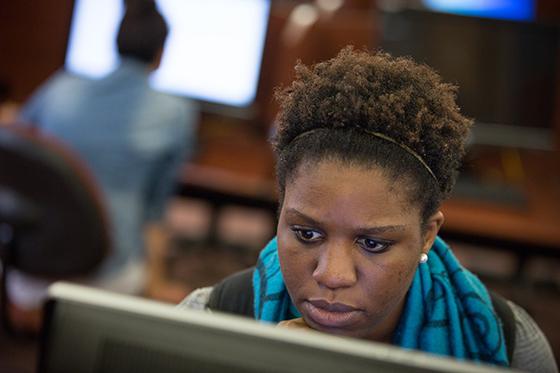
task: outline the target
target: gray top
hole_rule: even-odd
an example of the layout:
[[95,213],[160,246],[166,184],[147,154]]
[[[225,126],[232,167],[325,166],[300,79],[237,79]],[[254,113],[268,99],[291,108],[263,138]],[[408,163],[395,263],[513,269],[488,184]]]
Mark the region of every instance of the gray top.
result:
[[513,312],[516,325],[516,342],[512,358],[511,367],[530,372],[558,372],[558,368],[555,361],[551,348],[545,336],[536,323],[528,314],[524,309],[510,301],[507,301]]
[[[523,308],[508,300],[508,304],[512,310],[516,324],[516,342],[510,367],[524,371],[539,373],[558,373],[558,369],[550,346],[545,336],[536,323]],[[211,310],[207,307],[213,287],[206,287],[197,289],[187,296],[177,307],[187,309],[210,311]]]

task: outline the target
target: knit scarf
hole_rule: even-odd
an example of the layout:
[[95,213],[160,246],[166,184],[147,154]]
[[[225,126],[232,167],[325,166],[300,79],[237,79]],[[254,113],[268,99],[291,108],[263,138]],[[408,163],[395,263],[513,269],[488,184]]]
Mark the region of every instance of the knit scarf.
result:
[[[460,359],[479,361],[497,365],[508,366],[508,361],[501,322],[494,311],[488,291],[476,276],[462,267],[445,242],[437,237],[428,255],[428,262],[419,265],[407,295],[406,304],[393,337],[393,344],[405,348],[454,357]],[[291,300],[284,283],[278,257],[277,239],[275,238],[261,251],[253,277],[254,301],[254,314],[256,319],[274,323],[301,316]]]

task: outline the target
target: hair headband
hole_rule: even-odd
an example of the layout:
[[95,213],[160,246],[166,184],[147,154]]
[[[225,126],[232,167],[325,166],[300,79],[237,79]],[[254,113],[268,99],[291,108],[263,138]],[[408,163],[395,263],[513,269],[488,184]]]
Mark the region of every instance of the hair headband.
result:
[[[429,173],[434,180],[438,183],[438,180],[435,174],[419,154],[406,145],[401,143],[390,137],[378,132],[368,130],[360,127],[355,127],[358,129],[370,135],[384,140],[392,143],[398,146],[405,151],[414,157]],[[302,133],[295,137],[291,142],[293,142],[300,138],[321,130],[328,130],[325,128],[317,128]],[[343,128],[342,126],[338,128]]]

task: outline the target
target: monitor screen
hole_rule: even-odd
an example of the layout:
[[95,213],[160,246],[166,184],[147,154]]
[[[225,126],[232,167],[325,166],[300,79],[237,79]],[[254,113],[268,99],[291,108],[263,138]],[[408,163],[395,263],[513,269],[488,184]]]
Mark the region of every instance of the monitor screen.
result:
[[558,77],[560,46],[560,30],[557,26],[472,17],[418,10],[406,10],[393,13],[385,13],[383,17],[384,26],[382,48],[394,55],[410,56],[417,61],[431,66],[441,74],[444,80],[459,86],[458,102],[464,114],[475,119],[478,124],[508,126],[536,130],[553,128]]
[[[169,25],[169,33],[160,67],[151,75],[151,83],[154,88],[168,93],[185,96],[207,102],[243,108],[253,103],[257,90],[270,8],[270,0],[156,0],[157,6]],[[75,0],[64,68],[73,73],[93,78],[103,77],[116,68],[119,58],[116,46],[116,36],[124,8],[122,0]]]
[[532,21],[535,17],[535,7],[534,0],[422,0],[426,7],[435,11],[445,12],[463,15],[509,20],[526,21]]
[[84,372],[156,373],[193,372],[199,373],[220,372],[236,373],[249,372],[319,372],[323,373],[418,372],[502,372],[506,370],[478,364],[462,363],[455,360],[402,349],[387,345],[311,332],[287,330],[259,323],[252,320],[223,314],[181,310],[172,305],[107,292],[59,282],[49,289],[50,299],[47,303],[40,355],[39,372]]

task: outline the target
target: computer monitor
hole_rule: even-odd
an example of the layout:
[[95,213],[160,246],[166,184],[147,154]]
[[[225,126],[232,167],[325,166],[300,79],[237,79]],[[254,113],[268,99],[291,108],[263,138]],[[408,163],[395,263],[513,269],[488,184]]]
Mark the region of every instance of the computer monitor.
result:
[[559,94],[560,46],[560,28],[556,25],[549,25],[532,22],[520,22],[465,16],[421,10],[407,10],[383,13],[383,33],[382,48],[394,55],[411,57],[436,69],[446,81],[459,85],[458,102],[463,113],[475,120],[475,139],[479,144],[553,149],[553,131],[556,112],[556,99]]
[[418,352],[407,351],[391,346],[337,337],[320,333],[288,330],[261,324],[249,319],[222,314],[180,310],[171,305],[58,282],[50,288],[50,299],[47,303],[39,366],[39,373],[84,372],[154,373],[195,372],[199,373],[216,372],[240,373],[285,372],[358,373],[373,372],[465,372],[473,373],[506,371],[491,366],[462,363],[452,359],[437,357]]
[[[257,91],[270,7],[270,0],[156,0],[157,6],[169,25],[169,33],[160,67],[151,75],[151,84],[158,90],[207,102],[235,107],[248,107],[253,101]],[[124,9],[123,0],[75,0],[64,67],[72,73],[98,79],[105,76],[117,66],[119,58],[116,46],[116,37]]]
[[430,9],[437,11],[457,14],[469,16],[484,17],[498,19],[525,21],[530,21],[534,20],[536,11],[535,6],[535,0],[423,0],[423,4]]

